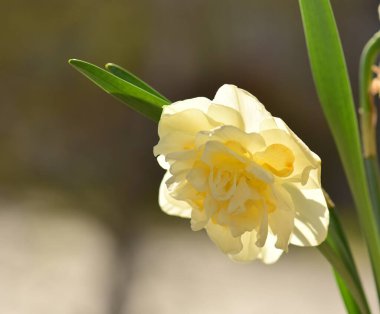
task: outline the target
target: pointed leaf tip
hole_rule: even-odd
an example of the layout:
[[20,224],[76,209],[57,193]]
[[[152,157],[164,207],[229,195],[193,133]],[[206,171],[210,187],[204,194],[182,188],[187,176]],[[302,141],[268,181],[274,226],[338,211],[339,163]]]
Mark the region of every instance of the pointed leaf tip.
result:
[[110,94],[126,104],[131,108],[138,112],[155,121],[159,121],[162,111],[162,106],[170,104],[169,102],[129,82],[124,80],[116,75],[85,61],[74,59],[70,59],[68,63],[88,78],[106,92]]
[[129,71],[118,65],[113,63],[106,63],[105,68],[110,72],[116,76],[133,85],[144,90],[145,91],[158,97],[167,102],[170,102],[169,99],[164,96],[148,84],[138,77]]

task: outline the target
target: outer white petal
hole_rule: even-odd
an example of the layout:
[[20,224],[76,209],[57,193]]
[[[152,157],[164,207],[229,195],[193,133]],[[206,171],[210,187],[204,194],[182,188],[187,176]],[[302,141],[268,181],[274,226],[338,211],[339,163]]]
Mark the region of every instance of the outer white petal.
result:
[[259,259],[266,264],[271,264],[277,261],[281,255],[284,251],[276,248],[275,245],[276,241],[276,237],[272,234],[268,233],[267,239],[264,247],[260,248],[256,245],[257,240],[257,236],[255,231],[247,232],[241,236],[243,248],[238,254],[229,254],[230,258],[236,261],[241,262],[249,262],[256,259]]
[[179,112],[174,115],[168,114],[163,114],[159,122],[158,129],[158,133],[161,139],[173,132],[196,136],[195,135],[196,133],[202,131],[209,130],[217,126],[221,125],[207,116],[207,114],[202,111],[198,109],[188,109],[183,111]]
[[178,151],[184,151],[187,144],[189,146],[193,145],[195,135],[184,132],[166,128],[165,135],[160,135],[160,140],[158,144],[154,146],[153,151],[153,155],[157,156],[161,154],[166,154]]
[[160,155],[167,155],[172,153],[191,150],[194,146],[195,137],[198,132],[210,130],[220,125],[221,124],[208,117],[203,111],[196,109],[188,109],[172,115],[170,114],[163,114],[158,126],[158,132],[160,139],[159,143],[154,147],[153,152],[155,156]]
[[162,180],[159,191],[159,204],[161,208],[166,214],[173,215],[185,218],[191,218],[191,212],[192,210],[189,204],[183,201],[177,200],[170,196],[170,194],[166,185],[166,181],[172,177],[168,170]]
[[224,105],[211,104],[207,113],[207,115],[213,119],[214,120],[220,122],[224,125],[233,126],[241,130],[244,130],[244,124],[243,119],[240,112],[235,109],[228,107]]
[[198,231],[204,228],[207,224],[209,220],[209,218],[207,215],[206,210],[200,210],[196,208],[194,208],[191,213],[191,229],[194,231]]
[[295,212],[294,229],[289,243],[300,246],[316,246],[323,242],[326,238],[328,232],[329,218],[329,213],[325,199],[322,191],[320,188],[314,189],[303,188],[302,184],[287,184],[283,187],[288,191],[292,198],[294,204]]
[[212,103],[223,105],[234,109],[240,112],[244,122],[244,130],[248,133],[260,131],[258,130],[262,120],[272,117],[271,115],[259,101],[252,95],[244,90],[240,89],[233,85],[223,85],[217,92],[215,97]]
[[158,163],[163,169],[168,170],[170,166],[170,165],[167,161],[166,163],[165,156],[163,155],[159,155],[157,158]]
[[307,183],[302,186],[303,189],[322,189],[321,180],[321,167],[316,168],[318,169],[312,169],[309,174],[309,177]]
[[274,117],[270,117],[270,118],[262,120],[260,124],[260,129],[261,131],[275,129],[280,129],[286,131],[288,134],[290,130],[290,129],[281,118]]
[[211,103],[211,102],[208,98],[202,97],[195,97],[197,98],[188,99],[180,101],[175,102],[167,106],[163,106],[163,113],[161,114],[170,114],[170,115],[190,109],[196,109],[201,111],[205,113],[207,113],[209,107]]
[[218,247],[221,250],[226,254],[236,254],[242,250],[242,245],[240,237],[233,237],[229,229],[223,226],[214,223],[211,221],[207,224],[206,229],[207,233],[210,238]]

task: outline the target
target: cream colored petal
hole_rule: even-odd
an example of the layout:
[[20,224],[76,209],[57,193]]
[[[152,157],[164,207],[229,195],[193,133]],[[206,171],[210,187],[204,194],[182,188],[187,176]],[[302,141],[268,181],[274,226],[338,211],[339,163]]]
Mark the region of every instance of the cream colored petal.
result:
[[255,190],[257,189],[253,189],[247,184],[247,180],[245,178],[241,178],[239,181],[235,192],[229,201],[229,203],[227,209],[227,213],[229,214],[239,212],[244,212],[247,200],[257,200],[261,198],[261,195]]
[[255,177],[267,183],[271,183],[274,181],[274,177],[273,174],[268,171],[259,165],[258,165],[255,163],[251,163],[246,169],[247,173],[251,174]]
[[256,237],[257,237],[256,245],[261,248],[264,246],[267,240],[268,232],[268,213],[265,211],[263,211],[261,217],[261,221],[259,229],[258,228],[257,233]]
[[261,196],[255,191],[242,179],[239,184],[236,193],[230,201],[226,211],[220,211],[219,215],[223,214],[227,217],[222,216],[218,219],[224,220],[230,228],[232,235],[236,237],[241,235],[248,231],[257,230],[259,234],[256,245],[263,246],[266,239],[268,228],[267,213],[263,208],[252,205],[256,199],[261,204]]
[[191,216],[191,229],[194,231],[198,231],[206,227],[207,223],[209,222],[209,218],[206,212],[206,211],[207,210],[194,208],[192,211]]
[[158,158],[157,159],[158,163],[163,169],[168,170],[170,166],[170,165],[167,161],[166,163],[165,156],[161,155],[160,155],[156,157]]
[[210,171],[209,167],[205,164],[199,161],[195,162],[191,170],[187,173],[186,178],[191,185],[198,191],[202,192],[206,192],[208,188],[208,179],[209,177]]
[[260,126],[260,131],[275,129],[280,129],[289,133],[290,128],[288,127],[282,119],[275,117],[271,117],[261,121]]
[[[205,130],[209,130],[218,126],[219,124],[209,118],[202,112],[198,110],[185,110],[185,111],[172,115],[163,115],[159,123],[158,133],[159,131],[160,140],[153,150],[155,156],[162,155],[166,156],[166,161],[170,163],[169,157],[176,159],[179,159],[183,153],[189,154],[193,154],[194,145],[197,133]],[[167,169],[167,164],[162,162],[162,157],[159,164],[165,169]]]
[[321,189],[321,167],[319,167],[315,169],[311,169],[309,173],[308,180],[302,187],[304,189]]
[[196,109],[201,111],[205,113],[207,113],[209,107],[211,103],[212,102],[208,99],[204,97],[195,97],[197,98],[188,99],[180,101],[175,102],[170,105],[166,106],[163,107],[163,115],[166,114],[170,115],[190,109]]
[[295,215],[294,204],[291,196],[286,189],[279,185],[273,187],[273,195],[276,202],[276,208],[269,216],[269,225],[271,232],[275,235],[277,239],[275,244],[276,248],[281,249],[287,251],[291,236],[294,229],[294,219]]
[[243,119],[244,123],[244,130],[248,133],[255,132],[259,132],[259,127],[262,121],[267,118],[271,118],[271,115],[259,101],[254,96],[242,89],[240,89],[233,85],[223,85],[217,92],[215,97],[212,103],[223,105],[234,109],[240,113]]
[[[305,184],[308,178],[309,172],[313,169],[320,167],[321,161],[318,155],[311,151],[307,145],[292,131],[282,119],[275,117],[273,120],[277,128],[283,130],[290,135],[291,138],[297,148],[297,151],[301,151],[304,158],[309,162],[309,166],[305,168],[301,176],[302,183]],[[269,122],[267,127],[271,129],[273,128],[273,123],[271,127]],[[264,125],[271,119],[269,119],[262,123]]]
[[229,229],[223,226],[216,224],[211,221],[210,220],[206,227],[207,233],[210,238],[217,246],[220,250],[226,254],[236,254],[241,251],[242,245],[240,237],[233,237]]
[[288,191],[292,198],[294,204],[295,212],[294,229],[290,241],[291,244],[302,246],[316,246],[323,242],[326,238],[328,232],[329,218],[329,213],[323,193],[321,189],[304,189],[301,184],[285,184],[284,188]]
[[277,261],[283,252],[282,250],[275,248],[276,237],[269,232],[264,247],[260,248],[256,245],[257,239],[256,231],[251,232],[247,232],[241,237],[243,248],[238,254],[229,254],[230,258],[236,261],[241,262],[249,262],[256,259],[260,259],[263,263],[267,264],[271,264]]
[[196,156],[196,152],[192,150],[190,151],[185,151],[167,154],[166,156],[166,160],[170,163],[170,171],[172,175],[176,175],[182,172],[187,172],[192,168],[195,161]]
[[191,209],[190,205],[186,202],[177,200],[173,198],[170,194],[165,182],[171,178],[171,174],[168,172],[166,172],[161,183],[159,191],[159,204],[161,208],[166,214],[173,215],[185,218],[191,218]]
[[286,211],[279,210],[275,210],[270,216],[270,220],[269,225],[272,231],[277,237],[275,247],[282,250],[287,251],[291,236],[294,229],[294,213]]
[[287,177],[292,173],[294,169],[293,165],[294,163],[295,157],[292,151],[287,147],[281,144],[270,144],[264,151],[258,152],[254,155],[255,161],[274,174],[281,177]]
[[187,150],[192,148],[194,144],[195,135],[171,130],[171,132],[167,132],[163,137],[162,135],[158,144],[154,146],[153,151],[154,156],[165,155],[175,152]]
[[239,154],[222,143],[217,141],[208,141],[205,146],[201,159],[203,162],[211,166],[220,166],[224,163],[229,162],[235,162],[246,163],[247,159],[246,157]]
[[207,115],[213,119],[214,120],[220,122],[224,125],[231,126],[233,126],[241,130],[244,130],[244,124],[243,119],[240,112],[230,107],[229,107],[222,105],[211,104],[208,110]]
[[238,143],[241,147],[240,154],[246,155],[246,156],[265,149],[265,142],[261,135],[257,133],[246,133],[236,127],[227,125],[223,125],[214,129],[210,131],[204,132],[199,132],[196,139],[195,144],[196,147],[203,145],[209,141],[217,141],[223,143],[230,143],[234,142]]
[[159,122],[158,128],[158,132],[160,139],[164,138],[164,137],[173,132],[180,134],[192,135],[195,137],[196,133],[203,131],[210,130],[215,127],[220,126],[221,124],[213,120],[205,114],[205,113],[198,109],[188,109],[172,115],[167,114],[163,114]]
[[296,137],[288,132],[279,128],[277,129],[272,129],[261,131],[260,134],[264,139],[267,145],[278,144],[284,145],[286,147],[291,150],[294,156],[293,171],[288,178],[293,178],[293,180],[301,181],[304,184],[306,184],[311,170],[319,168],[321,162],[318,156],[310,151],[304,143]]

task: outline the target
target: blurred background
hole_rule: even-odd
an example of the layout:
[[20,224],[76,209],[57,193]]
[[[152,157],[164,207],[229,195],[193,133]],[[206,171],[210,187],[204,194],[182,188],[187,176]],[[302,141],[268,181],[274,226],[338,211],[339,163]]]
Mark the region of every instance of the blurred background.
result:
[[[158,188],[163,174],[151,151],[158,139],[155,124],[133,112],[99,89],[67,64],[69,58],[83,59],[101,66],[110,61],[131,70],[173,101],[198,96],[212,97],[223,83],[235,84],[257,96],[275,116],[281,117],[323,160],[322,182],[339,207],[340,213],[351,227],[351,235],[369,294],[375,299],[365,253],[360,243],[352,202],[333,142],[317,100],[309,67],[297,1],[253,0],[79,0],[75,1],[39,0],[0,0],[0,100],[0,312],[13,314],[56,313],[75,314],[220,313],[345,313],[328,265],[315,249],[293,249],[276,264],[270,267],[257,263],[242,265],[231,262],[217,250],[202,232],[195,233],[190,230],[188,221],[164,215],[157,205]],[[378,28],[377,0],[335,0],[333,4],[356,97],[358,61],[362,47]]]

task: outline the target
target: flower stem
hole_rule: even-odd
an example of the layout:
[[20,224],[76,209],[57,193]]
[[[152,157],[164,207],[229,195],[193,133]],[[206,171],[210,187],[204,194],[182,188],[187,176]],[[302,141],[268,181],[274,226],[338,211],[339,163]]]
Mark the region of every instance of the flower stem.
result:
[[345,264],[338,255],[328,242],[325,242],[318,247],[320,251],[333,267],[337,282],[339,288],[348,313],[350,314],[363,313],[361,314],[370,313],[367,303],[362,299],[360,291],[356,285],[352,275]]
[[360,308],[359,308],[350,291],[347,287],[344,280],[342,278],[335,270],[334,272],[335,278],[338,286],[341,293],[342,298],[346,307],[348,313],[351,314],[361,314]]
[[346,237],[337,217],[332,203],[326,193],[326,197],[330,211],[330,223],[328,236],[325,242],[318,247],[320,251],[330,263],[334,269],[336,280],[347,310],[349,314],[364,313],[370,313],[370,311],[362,285],[349,245]]
[[376,135],[377,111],[370,91],[370,87],[373,76],[372,72],[372,68],[380,51],[380,31],[371,38],[365,46],[362,52],[360,62],[359,80],[360,102],[359,101],[360,109],[359,109],[361,120],[361,129],[363,145],[363,153],[365,158],[375,157],[377,155],[376,144]]
[[[363,155],[369,192],[373,210],[374,222],[377,228],[377,242],[368,243],[370,253],[375,250],[379,251],[380,225],[380,174],[376,143],[377,110],[374,102],[374,98],[370,90],[371,84],[373,77],[372,68],[380,52],[380,32],[377,32],[368,42],[365,46],[361,55],[359,75],[359,89],[360,97],[359,108],[361,124],[361,132],[363,147]],[[379,301],[380,299],[380,259],[376,258],[374,254],[370,254],[373,268],[375,275],[375,279]]]

